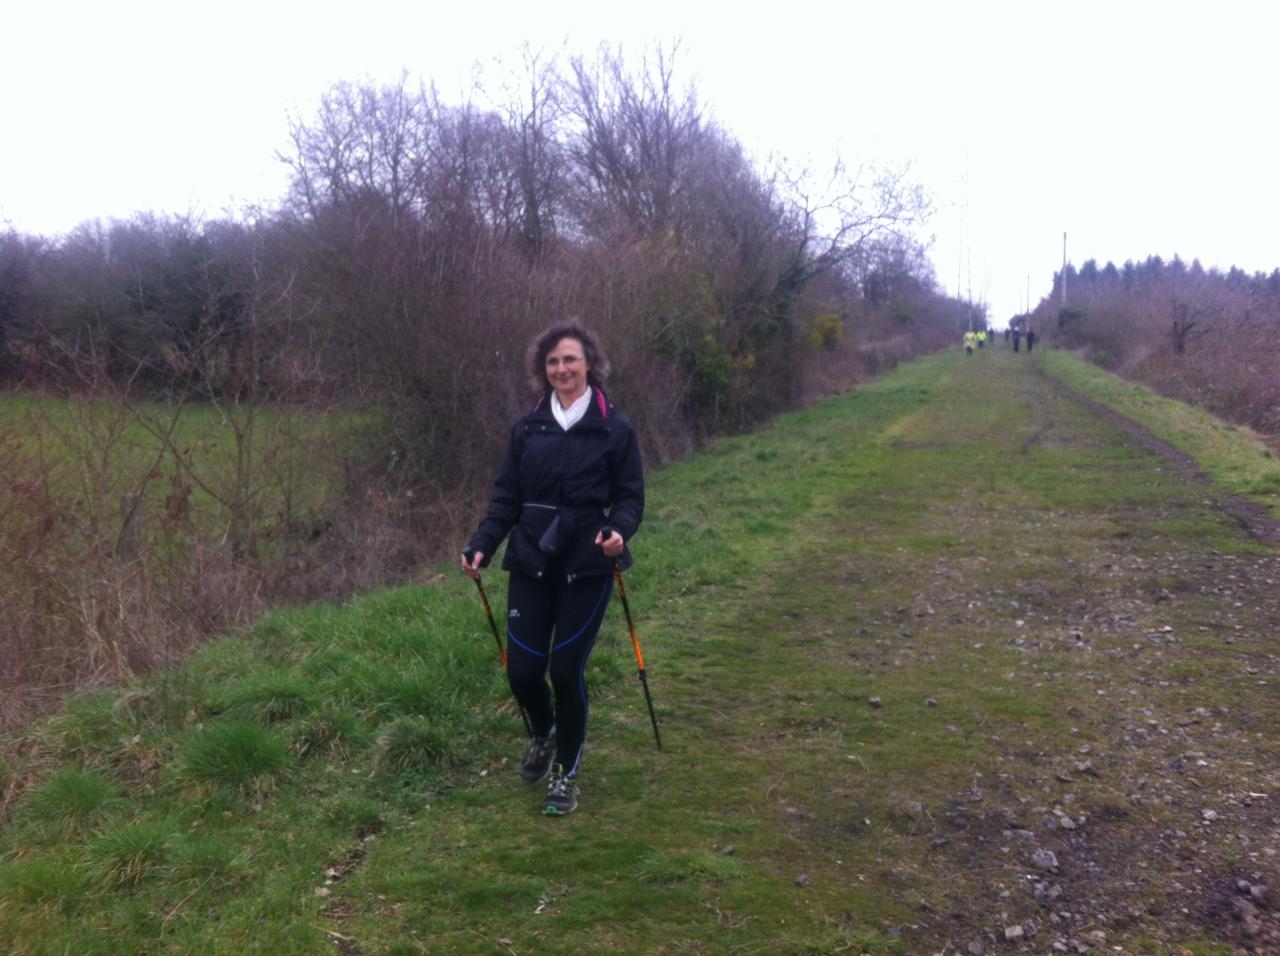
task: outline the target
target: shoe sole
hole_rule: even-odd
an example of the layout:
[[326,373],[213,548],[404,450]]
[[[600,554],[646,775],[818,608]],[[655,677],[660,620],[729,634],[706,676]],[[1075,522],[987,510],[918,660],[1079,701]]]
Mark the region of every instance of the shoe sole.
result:
[[550,806],[544,806],[543,810],[543,814],[547,816],[565,816],[576,810],[576,804],[568,810],[563,810],[559,808]]

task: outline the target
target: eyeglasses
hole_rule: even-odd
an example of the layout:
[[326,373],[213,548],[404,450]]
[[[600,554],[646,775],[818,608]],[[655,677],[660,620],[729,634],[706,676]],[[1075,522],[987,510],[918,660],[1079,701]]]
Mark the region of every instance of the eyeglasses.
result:
[[575,366],[583,361],[583,356],[567,355],[562,358],[552,357],[548,357],[545,363],[547,368],[557,368],[562,364],[567,367]]

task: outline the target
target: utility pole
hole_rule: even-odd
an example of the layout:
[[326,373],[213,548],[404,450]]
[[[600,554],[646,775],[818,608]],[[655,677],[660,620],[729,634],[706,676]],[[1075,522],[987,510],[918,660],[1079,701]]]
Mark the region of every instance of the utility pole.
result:
[[973,331],[973,305],[972,292],[971,269],[971,250],[966,249],[966,258],[967,299],[968,325],[969,330]]
[[1027,273],[1027,307],[1023,312],[1023,331],[1029,331],[1032,326],[1032,274]]
[[1065,309],[1066,305],[1066,291],[1067,275],[1066,271],[1067,263],[1067,234],[1064,230],[1063,237],[1063,260],[1061,278],[1060,307]]

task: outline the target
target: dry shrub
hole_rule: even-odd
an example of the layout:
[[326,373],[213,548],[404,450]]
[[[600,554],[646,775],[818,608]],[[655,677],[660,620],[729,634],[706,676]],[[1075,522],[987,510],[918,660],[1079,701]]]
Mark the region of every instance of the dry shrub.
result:
[[857,385],[865,376],[859,360],[857,347],[851,343],[842,343],[837,351],[815,351],[806,357],[805,371],[802,376],[799,403],[802,407],[807,407],[829,396],[849,391]]
[[1243,417],[1254,428],[1270,436],[1272,444],[1280,444],[1280,367],[1258,376],[1252,380],[1241,410]]
[[1226,419],[1259,431],[1273,441],[1280,441],[1280,383],[1280,272],[1249,276],[1237,269],[1204,271],[1196,262],[1189,267],[1177,260],[1166,264],[1153,257],[1142,263],[1126,263],[1123,272],[1112,267],[1085,270],[1069,285],[1074,316],[1060,319],[1057,296],[1038,307],[1036,321],[1049,332],[1053,343],[1072,349],[1097,364],[1142,383],[1167,396],[1199,405]]
[[[117,456],[119,430],[101,429],[69,408],[61,430],[35,418],[0,433],[0,457],[7,463],[0,485],[0,655],[0,725],[9,724],[71,693],[175,664],[200,639],[246,623],[277,598],[260,557],[236,557],[234,548],[197,531],[183,508],[162,509],[156,496],[122,496],[114,510],[108,505],[129,483]],[[127,517],[122,510],[135,499]]]
[[431,496],[410,490],[397,493],[366,493],[336,511],[324,533],[310,542],[298,546],[272,570],[269,593],[274,603],[340,600],[367,589],[419,580],[426,565],[461,550],[484,504],[472,493],[470,508],[444,495]]
[[0,725],[15,722],[22,714],[41,707],[70,692],[117,681],[175,663],[200,637],[249,620],[264,604],[257,576],[231,560],[228,554],[197,542],[180,560],[165,564],[151,554],[126,563],[116,553],[113,541],[89,535],[73,499],[51,494],[48,482],[39,477],[10,480],[0,493],[0,523],[10,544],[0,562],[0,599],[5,609],[0,626]]
[[873,377],[891,370],[902,362],[914,357],[910,341],[904,334],[887,339],[863,344],[858,347],[857,352],[860,367],[867,377]]

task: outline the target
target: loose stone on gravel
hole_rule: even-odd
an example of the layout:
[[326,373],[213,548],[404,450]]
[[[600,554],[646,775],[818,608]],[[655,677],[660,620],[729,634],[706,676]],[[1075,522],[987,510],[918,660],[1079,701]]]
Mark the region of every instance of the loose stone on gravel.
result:
[[1236,898],[1233,902],[1236,915],[1242,924],[1245,934],[1249,936],[1257,936],[1261,929],[1260,910],[1251,901],[1241,898]]
[[1058,868],[1058,860],[1054,852],[1043,848],[1039,848],[1032,853],[1030,859],[1032,865],[1041,870],[1051,872],[1056,872]]

